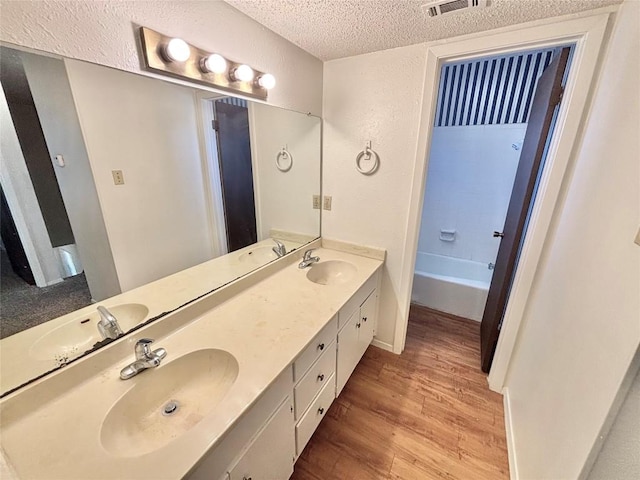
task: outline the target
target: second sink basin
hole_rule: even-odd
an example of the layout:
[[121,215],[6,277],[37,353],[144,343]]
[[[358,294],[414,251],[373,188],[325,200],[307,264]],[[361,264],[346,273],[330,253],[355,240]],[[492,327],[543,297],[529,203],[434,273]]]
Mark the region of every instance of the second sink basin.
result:
[[261,265],[271,261],[278,258],[276,254],[270,246],[261,246],[252,249],[240,255],[238,259],[240,262],[247,263],[257,264]]
[[157,450],[184,434],[207,416],[224,397],[236,380],[239,370],[239,365],[235,357],[226,351],[215,349],[204,349],[192,352],[160,366],[140,373],[138,377],[129,380],[133,385],[110,410],[103,423],[100,434],[103,447],[112,454],[119,457],[136,457]]
[[[95,343],[102,340],[97,327],[100,316],[97,310],[89,314],[74,319],[46,333],[33,343],[29,350],[29,356],[39,360],[55,360],[61,362],[65,362],[82,354],[93,347]],[[149,311],[146,306],[139,304],[123,304],[108,307],[109,311],[115,316],[122,330],[126,332],[137,325],[146,318]]]
[[331,260],[323,262],[317,263],[310,267],[306,275],[309,280],[315,283],[323,285],[331,285],[344,283],[350,280],[358,270],[352,263],[336,260]]

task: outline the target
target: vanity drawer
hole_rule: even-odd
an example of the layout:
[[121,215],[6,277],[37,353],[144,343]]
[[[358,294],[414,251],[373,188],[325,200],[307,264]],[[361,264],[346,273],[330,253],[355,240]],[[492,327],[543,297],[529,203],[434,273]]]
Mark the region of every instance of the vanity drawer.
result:
[[313,402],[300,421],[296,426],[296,447],[297,455],[300,455],[309,440],[322,419],[326,414],[335,397],[335,375],[332,375],[322,389],[320,393]]
[[341,329],[347,322],[353,313],[353,312],[357,310],[376,288],[378,279],[378,272],[375,272],[364,284],[346,303],[339,311],[339,316],[338,329]]
[[330,346],[326,348],[320,357],[294,388],[295,419],[298,420],[318,393],[334,374],[336,365],[336,344],[334,341]]
[[335,341],[337,333],[337,316],[334,317],[296,359],[294,363],[294,381],[300,380],[306,372],[316,360],[324,351],[328,347]]

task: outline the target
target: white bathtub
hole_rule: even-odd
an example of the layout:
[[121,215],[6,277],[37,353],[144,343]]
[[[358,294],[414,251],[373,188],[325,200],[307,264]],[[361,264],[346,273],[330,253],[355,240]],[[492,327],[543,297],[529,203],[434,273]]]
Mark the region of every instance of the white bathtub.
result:
[[421,305],[440,311],[475,320],[481,321],[493,270],[488,270],[488,264],[444,256],[418,252],[416,262],[412,292],[412,302]]

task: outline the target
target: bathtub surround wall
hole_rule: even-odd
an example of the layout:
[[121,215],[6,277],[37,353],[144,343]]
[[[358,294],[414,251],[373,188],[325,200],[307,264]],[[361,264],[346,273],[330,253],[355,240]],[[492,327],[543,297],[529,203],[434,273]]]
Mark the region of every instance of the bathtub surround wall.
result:
[[322,62],[222,1],[178,1],[124,2],[116,0],[59,2],[55,1],[1,1],[2,15],[0,37],[2,41],[59,54],[68,57],[88,61],[150,76],[155,76],[141,70],[138,53],[135,26],[145,26],[172,36],[182,37],[202,49],[221,53],[231,59],[240,59],[261,71],[271,72],[279,83],[269,94],[269,104],[304,112],[308,111],[320,117],[322,113]]
[[[424,253],[448,256],[487,264],[495,261],[500,241],[492,236],[493,231],[502,231],[527,124],[510,124],[506,125],[490,125],[435,127],[433,132],[418,248],[418,254]],[[455,234],[453,241],[440,240],[441,230],[454,230]]]

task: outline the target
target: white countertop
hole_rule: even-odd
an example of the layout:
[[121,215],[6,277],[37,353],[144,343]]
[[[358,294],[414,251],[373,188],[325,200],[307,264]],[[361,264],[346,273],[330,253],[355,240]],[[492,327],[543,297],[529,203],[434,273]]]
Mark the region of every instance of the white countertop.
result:
[[[101,352],[97,352],[91,361],[80,360],[59,375],[44,379],[36,386],[29,386],[0,402],[2,417],[2,446],[9,461],[21,478],[104,478],[132,478],[140,471],[145,478],[179,478],[185,475],[251,406],[278,376],[296,357],[370,276],[382,265],[382,261],[323,248],[315,251],[322,261],[343,260],[356,265],[357,271],[349,281],[340,285],[317,285],[306,278],[307,270],[297,269],[297,260],[200,316],[181,328],[155,338],[154,348],[165,347],[169,354],[157,371],[177,358],[195,350],[213,348],[224,350],[232,354],[239,364],[239,373],[235,383],[214,410],[188,431],[157,450],[141,456],[125,458],[115,456],[106,451],[101,442],[100,435],[102,422],[118,399],[143,378],[154,375],[157,369],[150,369],[129,380],[119,380],[119,371],[133,360],[132,343],[143,335],[133,335],[118,349],[124,353],[114,362],[97,367]],[[53,383],[73,374],[72,368],[85,380],[74,388],[63,389]],[[153,332],[152,323],[146,333]]]
[[[125,304],[139,304],[148,308],[148,313],[137,323],[142,323],[161,314],[174,310],[189,301],[224,285],[262,266],[265,262],[253,261],[246,254],[251,251],[267,248],[268,251],[274,244],[273,240],[267,239],[223,256],[219,257],[102,301],[88,306],[11,336],[0,340],[0,393],[6,392],[59,366],[61,357],[65,361],[81,356],[85,351],[85,347],[79,350],[71,345],[61,346],[59,353],[48,358],[35,358],[29,350],[41,338],[57,328],[73,322],[76,323],[97,312],[97,306],[102,305],[108,308]],[[301,244],[293,241],[282,240],[288,251],[299,248]],[[86,325],[96,333],[95,342],[100,340],[96,325]],[[94,342],[90,342],[87,348],[91,348]]]

